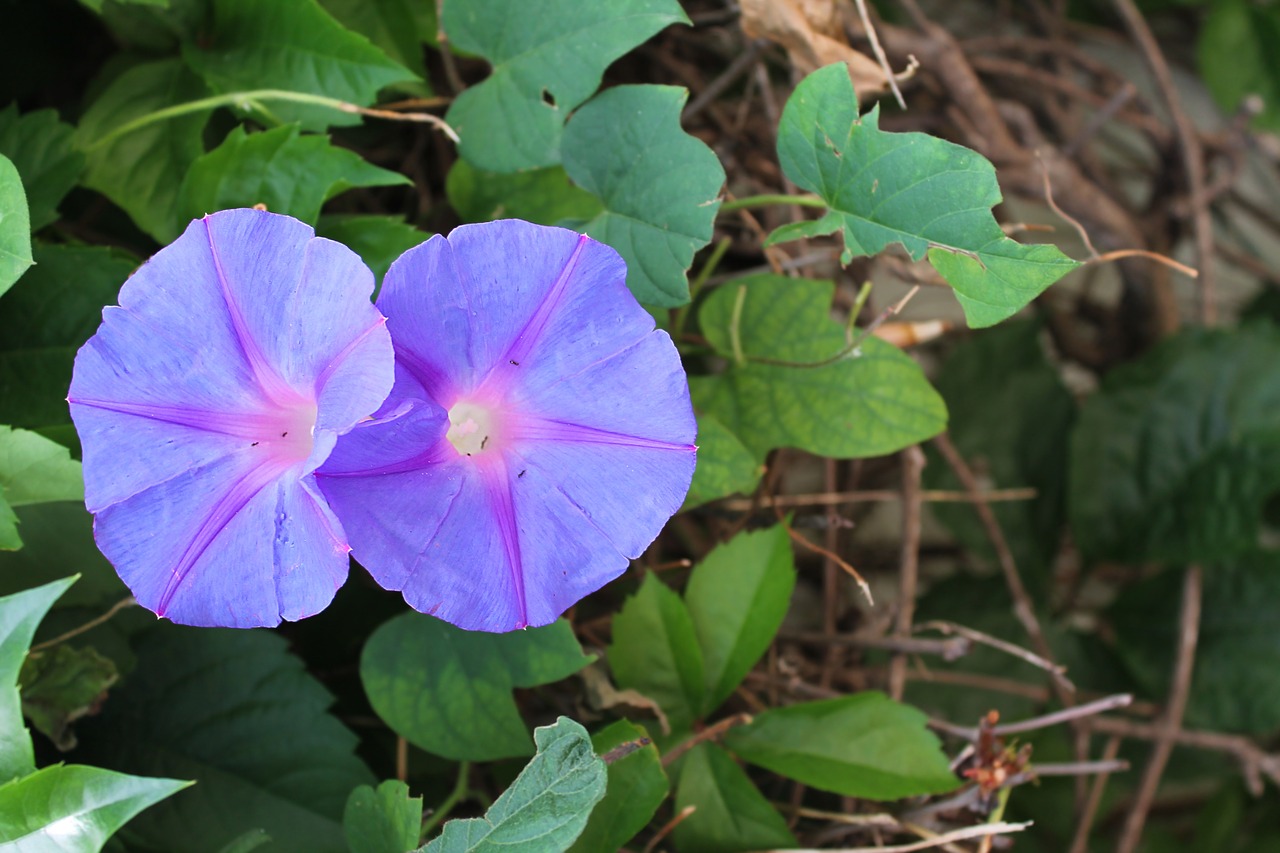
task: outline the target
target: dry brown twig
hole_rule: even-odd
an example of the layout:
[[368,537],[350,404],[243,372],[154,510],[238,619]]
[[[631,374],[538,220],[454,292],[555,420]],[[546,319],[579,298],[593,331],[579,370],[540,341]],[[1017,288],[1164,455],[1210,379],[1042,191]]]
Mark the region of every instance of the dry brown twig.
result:
[[[920,495],[922,475],[926,462],[924,454],[918,445],[913,445],[900,452],[902,493],[902,539],[900,551],[899,586],[896,623],[893,634],[895,639],[903,639],[911,635],[918,581],[919,552],[922,529],[922,500]],[[901,700],[906,682],[907,657],[902,653],[896,653],[891,661],[888,688],[889,695],[896,700]]]

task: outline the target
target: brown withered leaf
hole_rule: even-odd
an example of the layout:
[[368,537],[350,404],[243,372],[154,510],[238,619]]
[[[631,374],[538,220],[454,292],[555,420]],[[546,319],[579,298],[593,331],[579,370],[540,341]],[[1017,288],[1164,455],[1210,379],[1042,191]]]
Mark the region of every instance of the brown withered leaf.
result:
[[834,0],[740,0],[742,29],[749,38],[764,38],[784,46],[795,68],[806,74],[837,61],[843,61],[848,65],[855,90],[859,99],[888,89],[888,82],[883,70],[877,62],[853,49],[843,38],[840,14]]

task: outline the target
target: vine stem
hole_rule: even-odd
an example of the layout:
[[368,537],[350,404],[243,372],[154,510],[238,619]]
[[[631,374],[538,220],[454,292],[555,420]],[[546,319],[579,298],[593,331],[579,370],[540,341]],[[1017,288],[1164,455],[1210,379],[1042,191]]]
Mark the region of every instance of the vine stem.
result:
[[827,208],[827,203],[820,197],[813,194],[794,195],[782,194],[762,194],[724,201],[720,208],[720,212],[730,212],[739,210],[759,208],[774,205],[792,205],[817,208]]
[[332,97],[288,90],[260,89],[218,95],[174,105],[142,115],[115,128],[89,145],[89,150],[94,150],[149,125],[195,112],[227,106],[249,106],[259,101],[282,101],[326,107],[342,112],[389,119],[433,124],[456,143],[459,139],[456,133],[442,118],[426,113],[408,112],[404,113],[364,107]]
[[32,646],[30,652],[35,653],[50,648],[75,637],[105,623],[122,610],[128,607],[137,605],[136,599],[132,596],[128,596],[112,605],[105,613],[81,625],[51,639]]
[[470,761],[464,760],[459,762],[457,776],[454,787],[446,798],[423,823],[420,833],[420,843],[425,842],[434,830],[467,795],[469,785],[470,767]]

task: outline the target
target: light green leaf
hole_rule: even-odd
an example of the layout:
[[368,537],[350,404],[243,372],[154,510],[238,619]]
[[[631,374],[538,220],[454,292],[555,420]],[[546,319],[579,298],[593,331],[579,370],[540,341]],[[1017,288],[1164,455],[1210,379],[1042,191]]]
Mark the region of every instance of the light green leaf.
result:
[[65,425],[70,430],[70,418],[66,400],[76,350],[94,333],[100,323],[102,306],[113,303],[122,283],[138,264],[137,259],[120,251],[98,247],[35,244],[35,264],[3,299],[3,308],[0,312],[0,411],[12,426],[42,430]]
[[70,727],[72,723],[90,713],[103,699],[107,690],[118,680],[119,674],[113,661],[101,655],[92,647],[74,648],[64,643],[48,650],[29,654],[22,668],[19,681],[23,712],[37,730],[49,738],[59,750],[64,752],[76,747],[77,739]]
[[761,794],[745,773],[723,749],[711,743],[699,743],[682,760],[675,801],[676,813],[689,806],[697,807],[695,811],[674,829],[676,848],[683,853],[724,853],[793,848],[797,843],[781,815]]
[[[887,454],[932,436],[946,428],[945,404],[913,360],[892,345],[869,336],[852,353],[837,358],[849,346],[843,329],[829,318],[834,285],[829,282],[762,275],[727,283],[709,296],[698,314],[703,333],[732,364],[720,377],[694,377],[690,383],[695,407],[720,419],[760,461],[774,447],[793,446],[825,457],[854,458]],[[735,364],[739,352],[746,363]]]
[[628,263],[627,285],[640,302],[662,307],[680,306],[690,301],[686,274],[696,252],[710,241],[725,175],[716,155],[703,142],[680,129],[680,113],[688,94],[681,87],[649,86],[618,86],[598,95],[576,113],[566,129],[562,146],[565,171],[577,185],[601,198],[605,210],[584,223],[571,226],[615,248]]
[[935,735],[926,728],[927,717],[918,709],[896,702],[878,691],[864,691],[848,697],[770,709],[756,715],[752,723],[729,731],[725,739],[726,746],[745,760],[818,789],[865,799],[889,801],[911,796],[948,792],[958,787],[961,781],[950,771],[948,759]]
[[1280,39],[1280,9],[1273,4],[1249,2],[1245,0],[1214,0],[1200,29],[1197,47],[1198,66],[1205,82],[1225,113],[1234,113],[1239,109],[1244,98],[1250,95],[1260,96],[1263,110],[1256,119],[1258,125],[1274,131],[1280,128],[1280,71],[1274,60],[1274,46]]
[[[184,44],[183,57],[215,92],[224,93],[262,89],[278,89],[321,95],[367,107],[374,102],[379,89],[390,84],[413,79],[413,73],[391,59],[364,37],[344,28],[314,0],[263,3],[256,0],[212,0],[213,27],[199,47]],[[264,108],[279,122],[299,122],[306,130],[321,130],[327,127],[360,124],[359,115],[321,106],[271,100]]]
[[[138,5],[165,8],[169,6],[170,0],[114,0],[114,2],[123,5]],[[81,4],[95,12],[101,13],[105,0],[80,0]]]
[[392,216],[345,214],[322,215],[316,225],[317,234],[344,244],[356,252],[373,272],[379,286],[389,267],[401,254],[430,238],[431,234],[406,223],[402,217]]
[[608,3],[582,3],[575,0],[543,0],[535,11],[519,0],[472,0],[444,4],[442,26],[455,49],[484,57],[494,66],[490,77],[459,94],[445,117],[461,138],[459,153],[478,168],[500,172],[512,172],[558,164],[562,128],[570,113],[595,92],[608,65],[671,23],[690,23],[676,0],[614,0]]
[[8,158],[0,153],[0,294],[5,293],[33,263],[31,251],[31,228],[26,197],[18,170]]
[[649,573],[636,593],[627,600],[613,622],[613,641],[607,652],[609,663],[619,687],[634,689],[657,702],[667,716],[674,735],[689,730],[705,703],[704,666],[691,616],[680,596],[659,580],[656,573]]
[[[593,810],[582,833],[568,853],[593,853],[619,850],[648,824],[669,792],[669,783],[656,748],[650,744],[608,764],[606,794]],[[603,755],[622,744],[648,737],[646,730],[625,720],[619,720],[596,734],[591,741],[596,754]]]
[[0,111],[0,154],[10,159],[21,176],[30,210],[30,225],[33,232],[56,220],[58,204],[77,182],[84,167],[84,157],[72,144],[74,128],[60,121],[56,110],[46,109],[19,115],[16,104]]
[[137,64],[117,76],[88,107],[77,129],[76,142],[86,156],[85,185],[101,192],[125,211],[141,229],[163,244],[179,236],[186,223],[178,213],[178,190],[189,167],[203,152],[202,134],[211,110],[201,110],[143,127],[107,142],[102,142],[112,130],[149,113],[206,96],[209,90],[179,59],[167,59]]
[[507,174],[481,171],[460,157],[451,168],[446,179],[446,190],[451,206],[465,222],[483,222],[505,218],[516,218],[546,225],[554,225],[564,220],[588,220],[602,211],[602,203],[595,196],[573,185],[562,167],[558,166]]
[[922,133],[884,133],[878,129],[878,106],[861,118],[846,64],[836,63],[812,73],[800,83],[787,102],[779,128],[778,153],[784,172],[799,186],[819,194],[830,207],[823,228],[838,220],[845,241],[844,263],[860,255],[874,255],[893,243],[901,243],[915,260],[925,256],[954,289],[971,327],[989,326],[1012,315],[1078,264],[1050,245],[1022,245],[1005,236],[989,210],[1002,200],[992,164],[974,151]]
[[341,821],[348,794],[355,787],[375,780],[354,753],[358,739],[327,711],[334,698],[289,652],[284,638],[268,631],[185,628],[161,622],[134,639],[138,663],[97,716],[80,721],[78,756],[125,772],[195,779],[198,784],[190,791],[132,821],[128,832],[141,849],[181,850],[185,853],[214,853],[252,829],[263,829],[276,841],[270,849],[346,853]]
[[1280,332],[1260,324],[1230,332],[1186,332],[1167,340],[1137,361],[1108,373],[1098,393],[1084,405],[1072,437],[1069,506],[1073,530],[1081,551],[1089,560],[1108,559],[1131,561],[1167,560],[1180,562],[1215,561],[1257,548],[1261,515],[1265,502],[1280,489],[1280,375],[1259,366],[1280,363]]
[[706,695],[701,709],[703,717],[712,712],[733,692],[770,646],[788,610],[796,576],[789,535],[783,523],[766,530],[740,534],[713,549],[692,571],[685,593],[685,601],[692,618],[705,666]]
[[427,853],[493,853],[512,850],[558,851],[566,849],[581,833],[594,806],[606,794],[606,764],[596,755],[585,728],[573,721],[561,716],[554,725],[537,728],[534,733],[537,753],[512,784],[493,804],[483,818],[448,821],[440,837],[421,849]]
[[398,780],[388,780],[381,783],[376,790],[372,786],[362,785],[353,790],[347,802],[343,818],[344,833],[351,853],[406,853],[417,847],[422,823],[423,797],[410,797],[408,785]]
[[735,493],[749,493],[755,488],[764,469],[734,433],[712,414],[698,413],[697,462],[692,483],[683,508],[688,508]]
[[95,767],[72,765],[54,765],[0,787],[0,844],[10,849],[32,853],[92,853],[100,850],[112,834],[141,811],[192,784],[172,779],[136,777]]
[[6,426],[0,426],[0,490],[10,506],[17,507],[35,503],[71,500],[84,500],[83,479],[80,462],[71,459],[66,448],[35,433],[24,430],[14,430]]
[[[416,77],[426,79],[423,43],[435,40],[435,2],[416,2],[412,0],[320,0],[324,9],[347,28],[367,38],[390,58],[411,71]],[[428,86],[418,84],[396,88],[412,89],[425,96],[431,94]]]
[[178,203],[184,219],[193,219],[218,210],[264,204],[268,210],[314,224],[325,201],[353,187],[411,184],[405,176],[372,165],[351,151],[333,146],[326,135],[300,135],[297,124],[248,135],[241,126],[234,127],[219,147],[195,160],[183,181]]
[[18,688],[18,681],[22,665],[28,653],[32,638],[41,620],[56,600],[76,580],[67,578],[0,598],[0,780],[7,781],[30,774],[35,769],[32,742],[24,723]]
[[566,678],[593,660],[584,655],[568,623],[562,620],[544,627],[501,634],[465,631],[435,618],[417,613],[405,613],[380,626],[367,641],[361,657],[360,672],[364,688],[375,711],[393,730],[424,750],[448,758],[479,761],[528,755],[532,752],[529,734],[512,697],[513,688],[538,686]]

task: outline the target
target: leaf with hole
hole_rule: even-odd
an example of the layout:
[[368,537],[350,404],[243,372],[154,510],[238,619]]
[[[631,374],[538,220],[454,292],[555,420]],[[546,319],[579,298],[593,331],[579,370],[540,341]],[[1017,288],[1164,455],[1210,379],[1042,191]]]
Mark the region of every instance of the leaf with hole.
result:
[[1023,245],[1005,236],[990,210],[1002,200],[993,165],[973,150],[921,133],[885,133],[878,128],[879,106],[861,117],[846,64],[837,62],[811,74],[798,85],[785,106],[778,133],[778,155],[784,171],[797,185],[820,195],[830,209],[820,220],[778,230],[769,242],[840,232],[845,245],[842,261],[877,253],[899,242],[916,261],[925,256],[954,289],[971,327],[989,326],[1006,319],[1079,264],[1051,245]]
[[376,790],[371,785],[362,785],[353,790],[347,801],[343,817],[344,833],[351,853],[407,853],[418,846],[423,814],[423,797],[410,797],[408,785],[398,780],[388,780],[379,784]]

